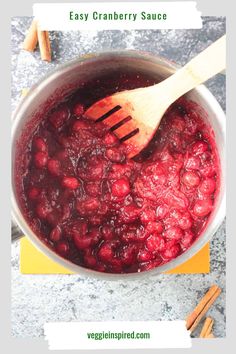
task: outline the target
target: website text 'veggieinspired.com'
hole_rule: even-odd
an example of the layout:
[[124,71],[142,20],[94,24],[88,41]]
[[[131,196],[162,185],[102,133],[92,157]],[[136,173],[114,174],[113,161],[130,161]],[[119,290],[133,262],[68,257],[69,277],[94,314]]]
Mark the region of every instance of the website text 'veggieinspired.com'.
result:
[[119,332],[112,332],[108,331],[108,332],[103,331],[101,332],[95,332],[87,333],[87,338],[90,340],[125,340],[129,339],[133,340],[144,339],[150,339],[151,337],[149,332],[134,332],[136,331],[130,332],[123,332],[125,331]]

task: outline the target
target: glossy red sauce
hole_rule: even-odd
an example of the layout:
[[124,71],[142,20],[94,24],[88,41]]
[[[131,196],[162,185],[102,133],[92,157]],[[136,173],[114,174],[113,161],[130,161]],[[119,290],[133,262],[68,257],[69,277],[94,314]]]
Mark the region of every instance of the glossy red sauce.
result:
[[115,91],[154,84],[151,79],[135,74],[118,74],[89,83],[64,102],[58,102],[50,112],[45,112],[45,118],[34,130],[23,144],[19,141],[18,154],[25,157],[17,160],[15,178],[18,191],[18,196],[24,216],[35,233],[51,248],[63,257],[81,266],[103,272],[116,273],[138,272],[154,268],[172,260],[189,248],[202,233],[214,208],[214,203],[219,185],[219,167],[216,147],[212,130],[203,120],[204,113],[197,104],[182,98],[172,105],[165,115],[157,132],[147,148],[139,156],[132,160],[126,158],[125,150],[113,133],[109,131],[103,123],[94,123],[83,117],[84,111],[91,103]]

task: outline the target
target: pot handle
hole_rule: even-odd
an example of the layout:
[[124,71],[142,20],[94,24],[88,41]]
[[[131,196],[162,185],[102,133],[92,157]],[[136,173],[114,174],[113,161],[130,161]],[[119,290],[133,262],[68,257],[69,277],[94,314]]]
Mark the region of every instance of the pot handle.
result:
[[11,224],[11,238],[12,242],[16,241],[23,237],[24,235],[23,233],[14,221],[12,221]]

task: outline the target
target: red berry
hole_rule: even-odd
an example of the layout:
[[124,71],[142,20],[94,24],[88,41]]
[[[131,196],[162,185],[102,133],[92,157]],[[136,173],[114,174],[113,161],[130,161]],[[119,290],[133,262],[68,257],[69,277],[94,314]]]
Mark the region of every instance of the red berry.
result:
[[29,199],[34,200],[35,200],[39,197],[40,193],[40,189],[36,187],[31,187],[28,192],[28,195]]
[[195,156],[191,156],[187,158],[185,162],[185,168],[191,170],[199,170],[201,162],[200,161],[199,157]]
[[212,163],[211,161],[206,161],[203,165],[200,170],[201,175],[204,177],[214,177],[216,173],[216,171],[215,167]]
[[100,205],[100,204],[97,198],[91,198],[87,198],[87,199],[83,201],[78,200],[76,204],[76,208],[78,212],[82,215],[84,215],[93,214],[96,210],[97,212]]
[[189,213],[187,213],[183,215],[182,214],[181,218],[178,219],[178,223],[182,230],[186,230],[191,228],[192,226],[193,221]]
[[167,242],[166,247],[166,248],[161,254],[164,259],[169,260],[176,258],[180,251],[180,246],[177,244],[172,245],[169,247]]
[[37,152],[34,156],[34,165],[38,168],[43,168],[47,165],[48,157],[47,153],[43,152]]
[[141,249],[138,254],[137,257],[138,261],[141,262],[145,262],[149,261],[153,259],[153,254],[150,252],[144,249]]
[[123,153],[117,148],[114,147],[112,148],[107,149],[105,154],[108,159],[113,162],[121,162],[123,161],[125,157]]
[[51,241],[56,242],[58,242],[61,238],[61,230],[58,226],[54,228],[53,228],[51,232],[50,231],[50,236],[49,236]]
[[215,180],[211,178],[207,178],[203,180],[199,187],[199,191],[203,194],[206,195],[210,195],[215,191],[216,185]]
[[155,233],[162,233],[163,229],[163,226],[161,222],[160,221],[154,222],[155,221],[152,221],[148,222],[146,226],[146,230],[145,230],[148,234]]
[[84,189],[85,188],[87,194],[91,196],[96,197],[97,195],[101,194],[101,183],[97,182],[98,183],[94,182],[89,182],[84,185]]
[[192,231],[189,230],[185,231],[185,232],[181,240],[181,244],[184,249],[188,248],[192,243],[194,238],[194,235]]
[[114,235],[114,231],[112,227],[108,225],[105,225],[103,226],[101,231],[102,231],[103,238],[106,240],[109,240],[113,239]]
[[100,248],[98,252],[98,256],[102,261],[107,262],[111,262],[111,261],[114,257],[114,252],[111,245],[108,243],[104,242]]
[[165,241],[161,236],[157,235],[151,235],[146,241],[146,247],[149,251],[154,253],[159,251],[163,251],[165,248]]
[[61,255],[64,256],[68,254],[69,252],[69,244],[67,242],[63,241],[62,241],[58,243],[56,247],[57,252]]
[[118,139],[113,133],[109,132],[105,135],[104,140],[104,144],[107,146],[112,146],[118,143]]
[[74,132],[78,132],[84,129],[88,129],[88,127],[87,123],[81,120],[76,121],[73,125],[72,129]]
[[192,146],[192,151],[194,154],[195,155],[200,155],[208,150],[208,144],[204,141],[199,141],[195,142]]
[[169,211],[169,207],[166,205],[159,205],[156,210],[156,214],[157,218],[162,220],[162,219],[166,217]]
[[197,173],[192,171],[188,171],[183,174],[182,179],[183,183],[188,187],[194,187],[198,186],[200,182],[200,178],[198,174]]
[[78,233],[76,236],[76,233],[73,237],[73,240],[76,247],[80,250],[86,249],[91,246],[92,242],[92,237],[78,235]]
[[212,211],[213,207],[213,203],[211,199],[205,199],[203,200],[198,200],[196,201],[193,209],[193,213],[197,216],[199,217],[203,217],[207,215]]
[[124,206],[120,211],[120,220],[124,223],[131,223],[138,219],[138,218],[140,214],[140,209],[135,206],[131,204],[130,205]]
[[76,103],[74,107],[73,108],[73,114],[77,115],[75,116],[79,116],[83,115],[84,111],[84,106],[80,103]]
[[146,223],[152,222],[156,220],[156,214],[154,210],[152,209],[146,209],[142,211],[140,215],[140,219],[143,224]]
[[33,147],[34,147],[36,151],[47,152],[47,146],[44,140],[40,137],[34,137],[33,142]]
[[84,259],[85,265],[91,268],[94,268],[96,266],[97,262],[96,258],[92,255],[84,255]]
[[44,202],[40,203],[36,206],[36,212],[39,218],[42,219],[46,219],[48,215],[51,211],[51,207],[46,203],[42,203]]
[[78,178],[73,177],[69,177],[65,176],[64,178],[63,176],[62,182],[62,186],[66,188],[74,190],[78,188],[80,184],[78,180],[76,179]]
[[69,111],[67,107],[64,106],[59,108],[52,113],[51,114],[49,118],[50,123],[57,129],[61,127],[69,117]]
[[112,194],[113,196],[118,197],[124,197],[130,193],[130,188],[129,181],[125,178],[123,178],[118,180],[113,183],[111,188]]
[[183,235],[183,231],[177,226],[173,226],[171,227],[164,232],[164,235],[166,239],[173,240],[177,241],[180,240]]
[[60,161],[53,159],[49,159],[48,162],[47,166],[48,170],[51,174],[55,176],[59,176],[61,171],[60,172],[61,166],[61,165]]

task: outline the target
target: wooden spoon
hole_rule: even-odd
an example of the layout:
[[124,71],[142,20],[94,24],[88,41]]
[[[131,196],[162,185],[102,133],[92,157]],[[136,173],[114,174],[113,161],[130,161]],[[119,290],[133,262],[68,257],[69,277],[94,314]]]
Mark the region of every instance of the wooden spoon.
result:
[[226,36],[224,35],[194,58],[187,64],[172,75],[158,84],[148,87],[131,90],[122,91],[98,101],[86,110],[85,116],[98,122],[104,121],[118,137],[123,143],[127,145],[127,156],[132,157],[139,153],[149,142],[153,136],[159,125],[164,113],[170,105],[180,97],[189,91],[225,69],[226,65]]

